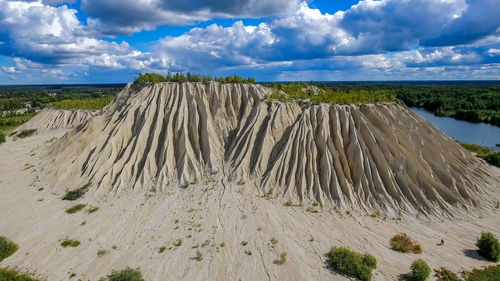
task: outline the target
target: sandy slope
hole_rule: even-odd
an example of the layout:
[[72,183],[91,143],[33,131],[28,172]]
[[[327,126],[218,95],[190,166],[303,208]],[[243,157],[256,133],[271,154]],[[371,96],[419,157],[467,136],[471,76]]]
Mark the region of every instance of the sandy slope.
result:
[[[399,274],[406,273],[411,262],[418,257],[424,258],[433,267],[446,266],[454,270],[489,264],[468,251],[474,248],[474,241],[481,231],[491,231],[499,237],[500,211],[492,206],[482,206],[488,211],[446,219],[405,217],[400,221],[392,218],[376,219],[353,211],[348,215],[326,207],[315,214],[304,210],[311,205],[299,207],[285,207],[281,198],[264,199],[258,196],[256,187],[248,184],[239,185],[220,178],[207,178],[185,189],[177,188],[164,192],[127,191],[114,196],[93,196],[89,194],[79,201],[101,209],[91,215],[84,212],[71,215],[63,211],[76,203],[61,200],[63,192],[54,190],[47,182],[40,157],[51,144],[44,141],[63,135],[63,131],[55,131],[0,145],[0,203],[0,234],[11,238],[20,245],[19,252],[2,262],[0,266],[17,267],[34,272],[48,280],[96,280],[112,270],[127,266],[140,267],[148,280],[347,280],[326,268],[324,255],[331,246],[347,246],[356,250],[370,252],[378,258],[379,265],[375,280],[395,280]],[[401,254],[388,249],[388,239],[397,232],[406,232],[423,245],[423,255]],[[76,248],[62,248],[59,244],[63,238],[79,239],[82,244]],[[283,250],[287,252],[288,260],[283,266],[272,263]],[[203,261],[194,260],[196,253],[195,245],[200,245],[198,249],[203,255]],[[273,249],[269,244],[273,236],[279,241]],[[447,245],[440,247],[434,246],[442,237]],[[183,239],[180,247],[171,246],[176,239]],[[108,253],[98,258],[97,251],[104,248]],[[173,247],[160,254],[158,250],[161,246]],[[68,279],[71,272],[78,274],[72,279]],[[493,197],[500,199],[498,188]],[[248,246],[242,246],[241,241],[248,241]],[[250,250],[252,255],[245,254],[244,250]],[[26,169],[25,164],[35,165]],[[218,246],[225,241],[225,247]]]
[[41,111],[34,117],[14,130],[13,133],[21,131],[27,129],[35,129],[39,132],[64,128],[66,129],[75,127],[83,123],[88,120],[92,117],[93,113],[85,110],[70,110],[60,109],[46,108]]

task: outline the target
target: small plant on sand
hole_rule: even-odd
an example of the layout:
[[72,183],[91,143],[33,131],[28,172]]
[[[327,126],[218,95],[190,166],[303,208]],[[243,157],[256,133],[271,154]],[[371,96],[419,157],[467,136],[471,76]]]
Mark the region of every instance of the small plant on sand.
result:
[[138,270],[140,269],[133,269],[128,267],[124,269],[119,271],[112,271],[112,273],[106,277],[100,279],[99,281],[145,281],[142,276],[142,273]]
[[91,214],[98,211],[99,209],[99,207],[92,207],[86,211],[88,212],[86,213]]
[[23,274],[11,269],[0,268],[0,280],[5,281],[38,281],[38,280],[26,274]]
[[78,204],[66,210],[66,213],[71,214],[73,214],[80,211],[86,207],[86,205],[84,204]]
[[245,246],[249,243],[246,241],[242,241],[241,244],[243,246]]
[[252,255],[252,252],[250,250],[246,250],[243,252],[247,255]]
[[475,268],[470,271],[464,272],[464,279],[467,281],[496,281],[500,280],[500,265],[492,265],[494,266],[490,266],[481,268]]
[[287,252],[283,251],[285,252],[280,253],[279,257],[277,261],[277,264],[281,265],[286,263],[287,261]]
[[225,246],[225,242],[222,242],[219,244],[220,248],[224,248]]
[[275,248],[274,247],[278,242],[278,240],[274,237],[273,237],[270,239],[271,247]]
[[27,130],[23,130],[16,135],[16,137],[20,138],[24,138],[32,136],[37,130],[38,129],[25,129]]
[[490,261],[497,262],[499,261],[500,257],[500,244],[498,240],[492,233],[488,232],[484,232],[480,234],[482,235],[481,236],[477,241],[476,245],[478,248],[478,254],[482,257]]
[[434,270],[437,281],[462,281],[456,274],[447,268],[443,267]]
[[432,270],[431,269],[425,261],[421,259],[416,259],[412,264],[410,268],[411,272],[409,276],[408,277],[409,280],[414,281],[422,281],[427,280],[430,275]]
[[163,253],[166,249],[165,245],[164,247],[163,245],[161,248],[160,246],[158,253]]
[[329,263],[333,270],[345,276],[358,278],[359,280],[366,281],[371,280],[372,276],[372,270],[376,268],[377,264],[376,258],[369,254],[361,254],[353,251],[347,248],[337,247],[332,247],[327,255]]
[[422,249],[420,245],[414,241],[405,233],[401,233],[396,235],[392,237],[390,241],[391,247],[393,250],[405,253],[413,253],[418,254],[422,253]]
[[203,256],[201,252],[198,250],[197,250],[195,258],[195,260],[199,261],[203,260]]
[[87,183],[87,184],[79,188],[74,190],[68,191],[62,199],[62,200],[66,200],[73,201],[78,199],[84,196],[84,195],[88,190],[89,186],[90,188],[91,183]]
[[102,255],[106,254],[106,250],[102,249],[100,249],[99,251],[98,249],[97,256],[104,256]]
[[76,247],[80,245],[80,241],[72,239],[66,239],[61,242],[61,246],[65,248],[68,247]]
[[18,245],[6,238],[2,236],[0,236],[0,262],[6,258],[10,256],[15,252],[17,251],[18,247]]
[[289,200],[285,202],[284,205],[284,206],[288,207],[292,207],[293,206],[293,202]]
[[182,239],[178,239],[173,242],[173,246],[178,247],[182,245]]

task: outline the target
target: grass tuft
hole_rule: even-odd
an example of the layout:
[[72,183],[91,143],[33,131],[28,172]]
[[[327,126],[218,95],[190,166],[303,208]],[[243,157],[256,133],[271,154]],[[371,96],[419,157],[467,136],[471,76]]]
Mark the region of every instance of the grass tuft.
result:
[[98,281],[145,281],[142,276],[142,274],[139,269],[133,269],[128,267],[124,269],[119,271],[112,271],[112,273],[103,278],[102,278]]
[[0,236],[0,262],[10,256],[18,250],[18,245],[6,238],[7,237]]
[[20,273],[14,270],[4,268],[0,268],[0,280],[5,281],[39,281],[33,277],[26,274]]
[[420,245],[416,242],[411,239],[406,233],[400,233],[402,234],[398,234],[391,238],[390,242],[391,246],[392,249],[399,252],[408,253],[413,253],[418,254],[422,253],[422,249]]
[[78,204],[66,210],[66,213],[71,214],[73,214],[82,210],[87,206],[84,204]]
[[66,239],[61,242],[61,246],[65,248],[68,247],[76,247],[80,245],[80,241],[72,239]]
[[76,200],[84,196],[91,184],[92,183],[88,183],[83,186],[79,188],[74,190],[68,191],[62,199],[63,200],[75,201]]

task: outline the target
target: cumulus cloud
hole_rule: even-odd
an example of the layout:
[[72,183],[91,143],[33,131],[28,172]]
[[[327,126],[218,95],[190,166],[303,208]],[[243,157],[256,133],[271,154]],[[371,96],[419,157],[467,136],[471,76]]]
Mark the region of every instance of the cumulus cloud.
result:
[[129,34],[143,30],[150,30],[159,25],[181,25],[188,24],[199,21],[204,21],[216,18],[258,18],[283,14],[293,10],[297,4],[297,0],[144,0],[140,1],[134,0],[83,0],[82,7],[91,17],[89,23],[104,34]]

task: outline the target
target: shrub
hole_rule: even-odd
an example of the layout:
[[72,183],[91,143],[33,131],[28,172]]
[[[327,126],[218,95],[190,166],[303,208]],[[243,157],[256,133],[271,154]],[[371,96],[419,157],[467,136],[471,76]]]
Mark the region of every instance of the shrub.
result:
[[333,270],[343,275],[350,277],[355,277],[363,281],[371,280],[372,276],[372,270],[376,268],[376,259],[372,255],[366,254],[361,254],[353,251],[347,248],[342,248],[332,247],[328,254],[329,263]]
[[461,279],[454,273],[450,270],[444,267],[442,267],[438,269],[435,269],[436,274],[435,275],[437,279],[437,281],[461,281]]
[[201,252],[198,250],[197,250],[195,258],[195,260],[199,261],[203,260],[203,256]]
[[38,281],[38,280],[26,274],[24,274],[17,272],[18,271],[2,268],[0,268],[0,280],[5,281]]
[[63,200],[75,201],[76,200],[82,197],[87,192],[89,187],[90,187],[90,183],[87,183],[87,184],[79,188],[74,190],[68,191],[62,199]]
[[1,130],[0,133],[0,143],[2,143],[6,141],[6,139],[5,135]]
[[494,266],[490,266],[479,269],[480,268],[475,268],[471,271],[467,272],[464,273],[465,280],[468,281],[496,281],[500,280],[500,265],[496,265]]
[[71,214],[78,212],[85,208],[86,205],[84,204],[78,204],[66,210],[66,213]]
[[279,255],[279,259],[278,261],[280,265],[283,264],[287,262],[287,252],[283,252]]
[[120,271],[112,271],[112,273],[106,277],[102,278],[98,281],[145,281],[142,276],[142,273],[138,270],[140,269],[133,269],[128,267]]
[[486,259],[490,261],[496,262],[499,261],[500,255],[500,244],[497,239],[492,233],[488,232],[483,232],[480,237],[477,241],[476,245],[478,248],[478,254]]
[[169,73],[165,76],[155,73],[149,73],[141,74],[135,79],[134,83],[143,83],[174,82],[203,82],[216,81],[222,83],[236,83],[255,84],[255,79],[251,78],[244,78],[240,76],[233,75],[219,78],[210,76],[202,76],[194,74],[188,72],[186,75],[179,73]]
[[68,247],[76,247],[80,245],[80,241],[71,239],[65,239],[61,244],[61,246],[65,248]]
[[393,250],[405,253],[412,252],[410,253],[420,254],[422,251],[421,246],[410,238],[406,233],[400,233],[402,234],[398,234],[391,238],[390,243]]
[[89,214],[91,214],[99,210],[99,207],[93,207],[87,210],[88,215]]
[[102,249],[100,249],[99,251],[98,249],[97,256],[104,256],[102,255],[106,254],[106,250]]
[[15,252],[17,251],[18,247],[18,245],[6,238],[2,236],[0,236],[0,262],[6,258],[10,256]]
[[431,269],[425,261],[421,259],[417,259],[412,263],[411,268],[410,266],[411,272],[409,278],[410,280],[415,281],[422,281],[427,280],[431,273]]
[[33,135],[37,130],[38,129],[25,129],[27,130],[23,130],[16,135],[16,137],[23,138],[25,138]]

